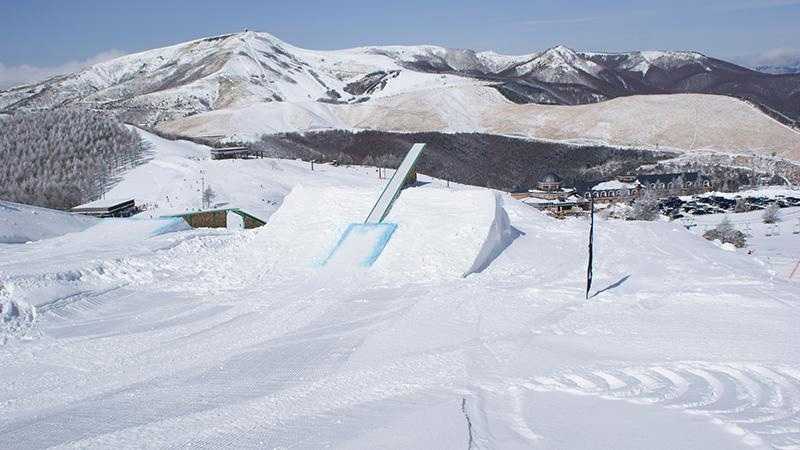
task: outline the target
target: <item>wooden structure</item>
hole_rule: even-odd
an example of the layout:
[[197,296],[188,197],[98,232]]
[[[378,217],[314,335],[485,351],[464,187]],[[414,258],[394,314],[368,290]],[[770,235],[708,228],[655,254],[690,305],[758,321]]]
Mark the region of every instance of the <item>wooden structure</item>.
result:
[[221,148],[212,148],[210,151],[212,160],[235,159],[262,158],[264,157],[263,151],[253,150],[247,147],[225,147]]
[[130,217],[138,212],[135,203],[135,199],[101,199],[72,208],[71,212],[79,214],[92,216],[101,218],[116,217]]
[[165,216],[171,218],[178,217],[182,218],[193,228],[227,228],[228,224],[228,214],[231,213],[242,217],[244,228],[249,229],[260,227],[266,224],[266,222],[256,217],[237,208],[231,208],[229,209],[224,209],[201,211]]

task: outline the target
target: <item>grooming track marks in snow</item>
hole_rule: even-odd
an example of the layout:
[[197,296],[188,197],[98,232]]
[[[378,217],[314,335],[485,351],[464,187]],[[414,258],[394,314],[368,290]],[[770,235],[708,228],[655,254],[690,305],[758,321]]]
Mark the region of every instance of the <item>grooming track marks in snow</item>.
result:
[[[179,181],[200,171],[230,183],[214,183],[231,206],[258,205],[267,190],[276,203],[260,210],[269,223],[255,230],[200,229],[155,233],[158,221],[109,221],[75,234],[0,247],[1,300],[37,306],[34,340],[9,339],[0,349],[3,381],[0,385],[0,448],[163,448],[167,447],[306,448],[467,448],[471,434],[474,448],[531,449],[624,449],[797,448],[800,357],[796,343],[800,340],[800,285],[781,278],[745,252],[726,252],[674,222],[596,221],[594,297],[584,301],[587,222],[579,218],[556,220],[492,190],[446,184],[420,175],[423,184],[403,191],[387,219],[399,229],[371,270],[330,270],[311,266],[314,258],[323,256],[349,222],[364,220],[383,183],[370,169],[338,167],[277,160],[211,161],[194,157],[205,149],[185,142],[161,149],[155,137],[154,158],[125,176],[117,189],[142,192],[152,203],[169,194],[172,211],[191,209],[196,196]],[[149,184],[146,173],[168,176],[164,185]]]

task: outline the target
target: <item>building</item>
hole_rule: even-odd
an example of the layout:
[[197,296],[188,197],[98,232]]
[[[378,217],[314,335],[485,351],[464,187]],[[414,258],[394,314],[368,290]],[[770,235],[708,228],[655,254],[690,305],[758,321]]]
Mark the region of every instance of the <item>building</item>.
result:
[[193,228],[230,228],[233,216],[240,224],[241,228],[248,229],[264,226],[267,223],[263,220],[237,208],[222,209],[190,212],[162,217],[167,218],[173,218],[178,217],[182,218]]
[[71,212],[79,214],[103,218],[114,217],[130,217],[138,212],[134,199],[101,199],[72,208]]
[[586,198],[593,198],[596,203],[630,202],[637,198],[641,195],[643,188],[642,183],[634,177],[626,175],[627,176],[621,176],[616,179],[602,182],[592,187],[589,191],[584,194]]
[[516,198],[529,205],[557,216],[563,216],[575,212],[581,211],[583,206],[587,203],[585,199],[581,197],[576,193],[575,189],[561,187],[562,181],[560,177],[553,173],[549,173],[537,182],[537,188],[522,192],[512,193],[512,197]]
[[210,150],[211,160],[236,159],[244,159],[256,157],[263,157],[263,151],[253,150],[247,147],[224,147],[222,148],[213,148]]
[[659,174],[647,175],[638,175],[637,178],[648,191],[653,192],[658,196],[669,196],[692,195],[712,191],[714,187],[711,179],[697,172],[688,172],[684,173]]
[[647,175],[633,175],[629,174],[618,176],[616,179],[602,182],[594,186],[584,194],[586,198],[593,197],[596,203],[630,202],[646,193],[658,197],[664,197],[690,195],[711,191],[714,187],[709,178],[697,172],[687,172],[685,173],[653,174]]

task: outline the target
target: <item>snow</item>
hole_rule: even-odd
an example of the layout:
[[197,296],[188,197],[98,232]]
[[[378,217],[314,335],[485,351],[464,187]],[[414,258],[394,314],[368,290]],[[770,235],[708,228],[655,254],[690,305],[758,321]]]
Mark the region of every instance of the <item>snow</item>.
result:
[[120,204],[131,200],[131,198],[104,198],[99,199],[89,202],[83,204],[78,207],[80,208],[110,208]]
[[301,161],[266,159],[236,160],[210,160],[210,148],[187,141],[170,141],[145,131],[136,129],[151,148],[151,155],[147,162],[127,172],[120,182],[107,193],[106,197],[125,198],[135,198],[137,205],[144,205],[146,210],[138,216],[150,218],[200,210],[202,201],[202,188],[210,186],[215,194],[213,208],[239,208],[265,221],[278,208],[284,197],[300,179],[312,185],[334,185],[379,186],[383,181],[373,174],[373,169],[361,167],[343,168],[335,170],[329,165],[316,164],[313,173],[309,164]]
[[[500,197],[488,190],[455,190],[421,187],[405,189],[383,222],[398,225],[383,252],[370,269],[371,273],[397,279],[460,277],[482,270],[513,237]],[[274,230],[262,238],[269,250],[265,251],[265,263],[274,269],[292,267],[313,271],[325,260],[350,224],[363,222],[381,191],[375,189],[317,188],[298,186],[286,197],[281,207],[271,218],[266,228]],[[353,265],[334,264],[340,258],[333,258],[326,267],[335,270],[352,271]],[[439,212],[436,217],[426,213],[432,208]],[[365,255],[363,249],[352,249],[358,255]]]
[[641,186],[640,182],[624,182],[617,180],[611,180],[599,183],[590,189],[594,191],[606,190],[629,189],[634,189]]
[[[28,89],[0,92],[0,108],[18,103],[33,95],[32,107],[47,107],[71,103],[111,105],[127,113],[125,120],[188,136],[224,136],[230,141],[254,141],[265,133],[298,132],[332,129],[371,129],[405,132],[430,131],[453,132],[482,132],[561,141],[578,141],[637,147],[758,153],[800,160],[800,134],[745,102],[731,97],[692,94],[625,97],[582,106],[519,105],[509,101],[491,86],[498,81],[415,69],[413,63],[489,75],[510,70],[523,74],[533,71],[541,80],[583,82],[584,72],[603,79],[607,74],[585,54],[559,45],[540,53],[516,56],[430,46],[385,46],[326,51],[302,49],[283,42],[268,34],[249,31],[194,41],[117,58]],[[623,67],[647,73],[651,66],[670,68],[704,62],[705,56],[691,52],[636,52],[620,55]],[[368,95],[357,96],[345,91],[347,85],[377,71],[398,73],[386,79],[386,85]]]
[[[735,192],[726,192],[712,191],[696,195],[698,197],[722,197],[728,199],[734,199],[740,197],[754,197],[774,199],[780,197],[800,197],[800,187],[792,186],[762,186],[754,189],[747,189]],[[682,196],[681,199],[691,200],[693,196]]]
[[574,51],[564,46],[556,46],[536,56],[528,62],[515,67],[516,74],[522,76],[534,71],[538,80],[549,82],[558,82],[556,83],[572,82],[579,83],[582,79],[582,72],[595,76],[599,76],[603,69],[599,64],[581,57]]
[[125,174],[117,188],[168,197],[174,202],[151,211],[193,206],[194,182],[202,169],[228,203],[257,206],[268,188],[279,205],[261,210],[269,224],[253,230],[201,229],[158,233],[157,220],[103,221],[98,229],[4,248],[0,253],[0,302],[36,306],[23,337],[6,332],[0,354],[2,363],[0,448],[163,448],[167,447],[306,448],[466,448],[471,441],[474,448],[793,448],[800,440],[797,428],[800,381],[799,321],[800,286],[758,258],[761,250],[727,252],[677,223],[596,219],[594,284],[589,301],[584,299],[588,224],[585,218],[553,219],[522,203],[487,189],[458,186],[448,189],[439,180],[403,191],[387,219],[399,227],[373,268],[359,271],[311,267],[310,260],[332,246],[343,224],[365,216],[384,183],[369,169],[321,166],[279,160],[209,161],[202,146],[147,137],[154,146],[150,162]]
[[[567,106],[511,103],[493,87],[471,84],[459,84],[376,98],[369,102],[349,105],[334,105],[315,102],[296,104],[266,103],[240,109],[224,109],[163,123],[159,126],[166,131],[198,136],[207,135],[231,135],[238,140],[256,140],[264,133],[284,131],[305,131],[325,129],[369,129],[400,132],[481,132],[550,140],[640,147],[692,153],[708,150],[732,153],[753,153],[800,160],[800,133],[772,119],[744,101],[724,96],[697,94],[652,95],[622,97],[595,104]],[[758,134],[747,131],[758,128]]]
[[31,206],[0,200],[0,248],[5,244],[15,244],[58,236],[64,234],[83,230],[97,223],[97,219],[45,208]]
[[[763,211],[759,210],[742,213],[716,214],[694,216],[690,219],[683,219],[683,223],[691,226],[691,231],[700,235],[717,226],[726,216],[734,227],[748,235],[746,248],[737,250],[748,252],[762,265],[768,268],[771,274],[775,277],[800,282],[800,268],[796,271],[793,277],[789,278],[793,270],[800,259],[800,207],[780,208],[779,216],[780,221],[775,224],[765,224],[762,219]],[[744,191],[738,194],[744,195],[769,196],[769,194],[785,192],[777,195],[797,195],[796,191],[777,189],[763,188],[752,191]]]

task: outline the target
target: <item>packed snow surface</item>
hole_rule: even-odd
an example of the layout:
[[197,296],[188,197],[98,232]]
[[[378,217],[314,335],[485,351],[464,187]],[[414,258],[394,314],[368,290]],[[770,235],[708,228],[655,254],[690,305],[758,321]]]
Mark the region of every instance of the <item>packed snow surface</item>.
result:
[[70,213],[0,200],[0,245],[5,244],[23,243],[83,230],[97,223],[97,219],[89,217],[71,214]]
[[[584,298],[588,225],[586,219],[555,220],[527,205],[488,190],[458,186],[448,189],[436,179],[403,192],[388,218],[399,230],[371,270],[331,270],[312,267],[309,260],[333,243],[340,225],[363,217],[375,195],[383,182],[370,171],[277,161],[194,161],[187,152],[201,149],[185,144],[186,160],[156,152],[148,170],[180,177],[191,164],[230,180],[216,183],[227,201],[258,204],[263,191],[252,188],[261,182],[283,205],[263,209],[269,224],[253,230],[159,228],[149,219],[102,222],[102,229],[5,247],[0,252],[0,301],[36,306],[22,340],[10,334],[1,347],[0,448],[162,448],[171,447],[300,448],[417,448],[666,449],[797,448],[800,444],[800,350],[800,286],[743,251],[727,252],[677,223],[596,220],[594,284],[588,301]],[[168,192],[132,170],[119,186],[141,176],[143,190],[160,195]],[[481,268],[463,277],[476,255],[486,255]]]
[[[481,270],[514,238],[499,194],[484,189],[464,190],[406,188],[398,199],[383,222],[398,225],[382,253],[370,269],[370,273],[405,279],[449,277],[460,277]],[[270,249],[263,258],[273,267],[306,267],[313,270],[325,260],[350,224],[363,222],[381,191],[346,188],[310,188],[298,186],[288,195],[280,208],[270,219],[268,227],[275,230],[266,237]],[[334,259],[326,266],[325,271],[352,271],[355,266],[336,264],[339,260]],[[436,215],[427,214],[431,209],[436,210]]]

